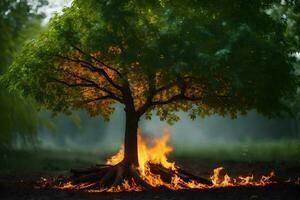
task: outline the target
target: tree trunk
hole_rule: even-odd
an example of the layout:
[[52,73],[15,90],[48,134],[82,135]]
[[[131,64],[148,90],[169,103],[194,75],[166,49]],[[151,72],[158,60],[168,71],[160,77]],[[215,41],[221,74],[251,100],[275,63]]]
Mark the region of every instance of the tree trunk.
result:
[[[92,168],[85,170],[72,170],[71,182],[73,186],[69,189],[76,189],[95,190],[99,190],[99,188],[113,188],[117,186],[121,186],[124,180],[130,180],[129,184],[135,183],[145,189],[153,189],[154,187],[145,180],[141,176],[138,166],[138,123],[140,116],[134,109],[133,106],[125,106],[126,120],[124,148],[124,159],[120,163],[113,165],[99,165],[94,168]],[[170,169],[165,168],[159,164],[150,164],[150,171],[155,174],[159,175],[165,183],[171,183],[172,177],[176,176],[187,182],[191,181],[195,181],[203,184],[212,185],[212,182],[203,178],[195,176],[179,168],[175,171]],[[59,185],[59,187],[64,188],[64,183],[63,185]],[[159,186],[164,188],[168,188],[168,186]],[[69,184],[69,181],[65,183]],[[126,190],[124,187],[122,190]],[[182,185],[184,187],[188,187],[186,186]]]
[[125,163],[130,165],[133,164],[134,166],[138,166],[138,150],[137,135],[138,123],[139,119],[135,112],[131,112],[126,109],[125,108],[126,116],[125,135],[125,139],[124,143],[125,147],[124,156],[124,161]]

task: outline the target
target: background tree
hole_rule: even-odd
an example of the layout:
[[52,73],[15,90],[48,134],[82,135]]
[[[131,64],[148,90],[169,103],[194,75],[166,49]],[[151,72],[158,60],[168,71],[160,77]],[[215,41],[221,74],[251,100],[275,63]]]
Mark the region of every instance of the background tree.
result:
[[[279,1],[266,0],[262,1],[226,0],[221,6],[219,1],[134,1],[114,0],[116,1],[75,0],[70,8],[65,9],[63,15],[54,17],[51,21],[48,29],[38,39],[30,41],[9,71],[8,78],[11,88],[21,89],[25,95],[33,96],[38,102],[55,112],[69,112],[73,109],[83,108],[88,110],[92,116],[100,114],[107,120],[114,110],[112,105],[118,102],[124,105],[126,115],[124,160],[116,166],[101,168],[99,174],[105,174],[98,183],[118,185],[125,178],[132,177],[144,187],[150,187],[138,175],[137,127],[140,117],[144,115],[149,119],[153,110],[162,119],[172,123],[179,119],[176,115],[177,111],[189,112],[192,118],[216,113],[222,115],[229,114],[234,117],[237,113],[244,113],[248,110],[255,109],[259,112],[268,115],[280,114],[287,109],[284,102],[292,99],[296,90],[296,83],[293,65],[295,59],[291,53],[292,46],[285,37],[286,21],[276,20],[266,11]],[[115,176],[115,181],[110,180]]]
[[[26,0],[2,0],[0,3],[0,32],[1,30],[0,39],[0,76],[6,71],[17,51],[21,49],[24,40],[33,37],[41,28],[40,24],[43,16],[37,13],[38,8],[46,3],[46,1],[37,1],[33,4],[31,4]],[[9,94],[8,90],[4,86],[0,86],[0,149],[9,147],[17,135],[18,135],[25,140],[32,137],[36,132],[37,118],[37,114],[34,110],[31,102],[22,98],[15,94]]]
[[[298,54],[298,59],[294,64],[295,72],[294,72],[299,78],[300,73],[300,16],[300,1],[287,1],[283,3],[276,2],[268,11],[275,20],[282,21],[286,24],[284,33],[286,40],[290,45],[290,53],[296,55]],[[294,122],[295,132],[296,136],[299,136],[299,132],[300,108],[300,95],[299,86],[298,84],[297,94],[295,99],[291,102],[287,102],[287,103],[291,110],[292,118]]]

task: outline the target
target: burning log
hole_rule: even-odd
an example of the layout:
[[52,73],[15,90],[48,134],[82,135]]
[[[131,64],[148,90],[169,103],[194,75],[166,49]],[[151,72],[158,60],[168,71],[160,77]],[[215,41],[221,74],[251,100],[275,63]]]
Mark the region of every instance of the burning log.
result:
[[118,153],[107,160],[106,164],[102,165],[97,165],[87,169],[75,169],[71,170],[72,174],[68,180],[55,185],[56,187],[62,189],[80,189],[93,192],[97,192],[106,191],[110,192],[150,190],[157,188],[163,188],[175,190],[189,188],[204,189],[221,187],[242,186],[262,186],[275,182],[271,179],[275,175],[273,171],[267,176],[262,176],[259,180],[255,181],[253,176],[240,176],[237,178],[232,178],[226,174],[222,177],[221,172],[224,168],[220,167],[213,170],[213,174],[209,180],[192,174],[180,168],[173,162],[169,162],[166,155],[171,152],[172,148],[168,143],[169,135],[166,131],[160,138],[156,138],[152,144],[153,145],[147,145],[140,135],[138,135],[139,155],[139,165],[136,166],[131,163],[126,163],[123,158],[124,156],[124,150],[123,146]]
[[172,147],[168,144],[169,134],[167,131],[159,138],[155,139],[152,145],[148,146],[138,133],[139,157],[139,166],[132,165],[134,164],[124,162],[124,150],[123,146],[118,153],[107,160],[107,163],[103,165],[99,165],[86,169],[71,169],[71,176],[67,182],[58,184],[58,188],[67,189],[82,189],[90,191],[113,191],[134,190],[138,190],[160,188],[166,188],[173,189],[186,188],[188,183],[195,182],[202,185],[207,185],[207,187],[212,186],[212,181],[193,175],[176,166],[174,162],[169,162],[166,155],[172,151]]

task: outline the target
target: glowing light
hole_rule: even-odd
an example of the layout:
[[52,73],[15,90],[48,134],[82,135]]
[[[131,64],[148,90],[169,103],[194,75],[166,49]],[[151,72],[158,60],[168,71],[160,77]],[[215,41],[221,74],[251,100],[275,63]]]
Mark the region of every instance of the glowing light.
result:
[[[215,168],[210,178],[212,185],[208,185],[202,184],[194,180],[186,181],[176,174],[178,174],[179,167],[175,165],[175,162],[168,161],[167,156],[174,149],[168,143],[170,136],[168,129],[164,129],[163,134],[159,137],[154,139],[152,143],[148,144],[141,136],[139,129],[138,134],[138,146],[139,166],[138,170],[140,175],[146,182],[154,187],[163,186],[173,190],[184,189],[206,189],[223,187],[244,186],[264,186],[273,183],[271,178],[275,176],[275,172],[271,172],[269,175],[265,175],[256,181],[253,175],[249,176],[239,176],[236,178],[230,177],[227,173],[222,177],[221,172],[225,169],[222,167]],[[133,191],[140,191],[144,189],[133,181],[135,180],[128,181],[124,179],[123,183],[117,186],[108,188],[109,189],[100,188],[97,190],[86,190],[89,192],[100,192],[105,191],[110,192]],[[174,173],[169,182],[163,181],[160,175],[156,174],[151,171],[151,164],[160,165]],[[124,147],[123,145],[116,154],[107,160],[106,164],[115,165],[121,162],[124,156]],[[70,182],[62,183],[56,188],[67,189],[86,189],[91,183],[74,185]]]

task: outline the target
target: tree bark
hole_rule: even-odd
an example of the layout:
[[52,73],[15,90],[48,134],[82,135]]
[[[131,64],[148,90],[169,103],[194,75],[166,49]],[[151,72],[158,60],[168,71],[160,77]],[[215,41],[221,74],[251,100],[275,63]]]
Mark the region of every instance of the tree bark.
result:
[[124,161],[126,164],[133,165],[137,167],[138,165],[138,147],[137,134],[139,117],[138,116],[134,111],[131,111],[127,109],[125,109],[126,115],[125,134],[125,139],[124,143],[125,147],[124,156]]
[[[139,112],[135,111],[133,104],[127,104],[125,107],[126,118],[126,122],[124,144],[124,159],[120,163],[113,165],[102,165],[92,168],[85,170],[72,170],[71,182],[74,186],[73,188],[79,189],[92,190],[99,190],[99,188],[113,188],[121,185],[124,180],[129,180],[130,184],[135,183],[145,189],[153,189],[154,187],[141,177],[138,167],[138,124],[140,116],[141,116]],[[152,164],[150,166],[150,171],[155,174],[159,175],[165,183],[171,183],[172,177],[176,176],[179,177],[186,182],[195,181],[203,184],[212,185],[212,182],[206,179],[199,177],[193,175],[179,168],[175,171],[170,169],[164,168],[162,165]],[[59,187],[61,187],[61,180],[58,184]],[[167,186],[161,186],[159,187],[167,188]],[[182,185],[184,187],[188,187],[183,185]]]

